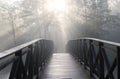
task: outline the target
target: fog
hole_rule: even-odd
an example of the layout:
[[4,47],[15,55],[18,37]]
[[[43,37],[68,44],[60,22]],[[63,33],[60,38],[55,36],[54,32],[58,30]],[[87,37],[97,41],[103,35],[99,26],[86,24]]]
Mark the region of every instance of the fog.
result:
[[50,39],[54,41],[55,48],[55,52],[64,52],[65,45],[69,39],[77,39],[83,37],[93,37],[118,42],[120,42],[119,34],[120,26],[120,9],[119,11],[120,5],[120,0],[0,0],[0,47],[0,51],[4,51],[5,50],[24,43],[28,42],[37,38]]

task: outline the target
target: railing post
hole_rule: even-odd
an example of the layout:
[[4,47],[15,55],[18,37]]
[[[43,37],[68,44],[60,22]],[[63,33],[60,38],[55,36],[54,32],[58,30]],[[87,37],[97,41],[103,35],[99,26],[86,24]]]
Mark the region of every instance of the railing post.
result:
[[101,42],[99,42],[99,79],[104,79],[104,60],[102,52],[103,43]]
[[[13,62],[10,74],[9,79],[16,79],[16,78],[20,79],[21,77],[20,78],[21,73],[20,75],[21,72],[19,70],[20,66],[19,68],[20,63],[20,59],[19,54],[15,52],[16,60]],[[19,73],[19,74],[18,75],[18,73]]]
[[21,64],[22,58],[22,50],[21,50],[17,52],[16,51],[15,56],[18,56],[18,62],[15,62],[19,64],[18,65],[16,73],[16,79],[21,79],[22,77],[22,71],[21,66],[22,62]]
[[117,76],[118,74],[118,79],[120,79],[120,47],[117,47],[117,71],[118,69],[117,74],[118,72]]
[[35,45],[33,44],[29,46],[30,50],[28,53],[29,53],[28,57],[29,56],[27,60],[29,61],[25,61],[28,63],[27,70],[28,68],[27,72],[28,74],[26,75],[28,75],[27,79],[33,79],[34,71],[34,66],[33,62],[34,64],[34,59],[33,55],[35,50]]
[[25,79],[27,77],[24,65],[22,59],[22,50],[18,50],[20,51],[15,52],[15,55],[17,58],[13,63],[11,71],[9,78],[10,79]]
[[34,57],[33,56],[34,60],[34,68],[33,72],[34,70],[35,79],[38,79],[39,77],[39,68],[40,62],[39,61],[40,59],[38,58],[41,58],[39,52],[40,54],[39,47],[39,41],[37,42],[33,45],[33,50],[32,50]]
[[84,43],[83,39],[80,40],[81,44],[80,42],[81,46],[80,44],[81,52],[80,51],[81,54],[81,65],[84,61]]
[[92,76],[93,72],[93,59],[92,46],[92,42],[94,41],[90,40],[89,41],[89,47],[90,59],[90,75],[92,78],[93,74]]
[[84,68],[86,69],[87,60],[86,59],[86,48],[87,50],[86,45],[86,39],[84,39],[83,42],[84,42],[84,46],[83,50],[84,52],[83,51],[84,59]]
[[80,57],[81,51],[81,44],[79,39],[78,42],[78,58],[79,58],[78,60],[80,63],[81,59],[81,55]]
[[82,42],[80,38],[79,42],[80,40],[79,46],[80,44],[79,48],[80,48],[79,54],[80,52],[79,56],[80,60],[79,60],[81,64],[82,62]]

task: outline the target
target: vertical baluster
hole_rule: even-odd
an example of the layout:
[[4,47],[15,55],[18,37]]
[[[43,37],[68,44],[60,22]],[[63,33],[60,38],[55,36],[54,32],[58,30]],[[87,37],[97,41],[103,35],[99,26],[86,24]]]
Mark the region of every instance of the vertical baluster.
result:
[[84,61],[84,43],[82,39],[81,40],[81,65]]
[[33,66],[33,60],[34,62],[33,55],[34,51],[35,51],[33,43],[31,46],[30,44],[30,50],[31,48],[30,52],[27,52],[31,54],[29,54],[28,65],[28,78],[26,79],[33,79],[33,71],[34,73]]
[[37,41],[36,44],[36,49],[35,47],[36,51],[35,54],[36,52],[36,71],[37,71],[36,75],[36,79],[39,79],[39,48],[38,50],[39,46],[38,48],[39,43]]
[[93,41],[91,40],[89,40],[89,47],[90,59],[90,75],[92,78],[93,74],[92,76],[93,72],[93,58],[92,45]]
[[[12,73],[14,73],[14,78],[17,79],[21,79],[25,78],[26,74],[24,66],[22,59],[22,49],[18,51],[15,53],[15,57],[16,55],[18,57],[17,61],[14,62],[12,70]],[[10,76],[10,79],[13,77],[11,76]],[[14,69],[16,70],[13,70]],[[13,72],[14,71],[16,72]]]
[[104,79],[104,59],[102,54],[102,50],[103,44],[102,42],[99,42],[99,79]]
[[82,60],[82,42],[80,38],[79,42],[79,46],[80,50],[79,52],[80,54],[79,53],[80,62],[81,64]]
[[80,42],[81,46],[80,44],[81,50],[80,52],[82,53],[80,53],[81,57],[81,65],[83,62],[83,40],[82,39],[80,40],[81,44]]
[[117,47],[117,64],[118,72],[117,70],[118,75],[117,73],[118,76],[118,79],[120,79],[120,47]]
[[86,46],[87,42],[86,44],[86,39],[84,39],[84,53],[83,51],[84,55],[84,67],[86,70],[87,61],[86,56],[87,50],[86,52],[87,48]]
[[79,57],[78,55],[79,60],[78,58],[79,62],[81,61],[81,56],[80,55],[81,51],[81,47],[80,40],[78,40],[78,53]]
[[22,55],[22,50],[21,50],[17,52],[16,51],[15,56],[18,56],[19,57],[17,70],[16,73],[16,79],[21,79],[22,77],[22,71],[21,67]]

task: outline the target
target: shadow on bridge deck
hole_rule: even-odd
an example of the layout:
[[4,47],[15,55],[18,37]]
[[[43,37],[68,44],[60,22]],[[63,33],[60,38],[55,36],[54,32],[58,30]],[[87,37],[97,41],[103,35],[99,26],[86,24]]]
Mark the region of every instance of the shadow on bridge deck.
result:
[[68,53],[54,53],[50,61],[44,71],[41,77],[39,78],[42,79],[91,79],[88,72],[84,70],[84,68],[75,61],[72,56]]

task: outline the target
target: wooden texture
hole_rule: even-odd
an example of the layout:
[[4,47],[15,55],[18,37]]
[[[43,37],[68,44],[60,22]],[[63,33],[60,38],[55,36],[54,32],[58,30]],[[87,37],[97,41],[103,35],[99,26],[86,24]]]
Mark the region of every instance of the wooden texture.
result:
[[84,69],[81,65],[77,63],[69,53],[57,53],[53,54],[53,55],[50,61],[45,69],[45,71],[41,73],[44,73],[40,75],[43,75],[38,79],[91,79],[88,72],[85,70]]

